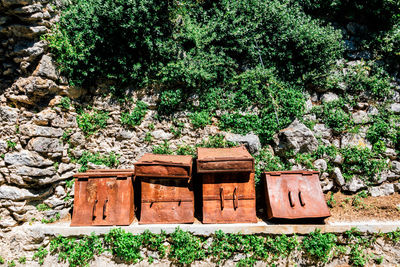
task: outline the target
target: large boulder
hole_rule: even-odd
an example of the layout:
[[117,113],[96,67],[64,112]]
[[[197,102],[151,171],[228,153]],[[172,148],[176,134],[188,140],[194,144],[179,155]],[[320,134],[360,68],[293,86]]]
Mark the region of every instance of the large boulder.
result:
[[242,144],[246,146],[250,153],[255,154],[257,154],[261,148],[261,143],[258,136],[252,133],[250,133],[246,135],[242,135],[238,134],[229,133],[225,135],[226,140],[228,141],[237,143]]
[[20,126],[20,132],[24,135],[32,137],[38,137],[36,136],[47,137],[54,137],[52,138],[61,137],[63,134],[63,130],[59,128],[48,127],[44,126],[39,126],[32,124],[25,124]]
[[344,185],[342,186],[343,190],[351,192],[356,192],[362,189],[365,189],[366,187],[365,183],[360,179],[356,177],[354,177]]
[[28,148],[37,152],[44,153],[61,153],[63,150],[63,146],[61,140],[60,140],[56,138],[38,137],[30,140],[28,144]]
[[58,75],[57,68],[53,61],[51,57],[47,55],[43,55],[42,59],[40,61],[38,66],[34,72],[33,71],[33,75],[37,76],[41,76],[45,78],[48,78],[52,80],[56,80],[58,79]]
[[287,151],[291,150],[295,153],[304,153],[311,152],[316,150],[318,146],[318,142],[310,129],[296,119],[296,120],[291,123],[287,128],[282,130],[277,134],[273,137],[274,143],[274,149],[277,154],[282,154]]
[[53,191],[52,188],[46,188],[48,189],[38,191],[34,190],[29,190],[12,186],[7,185],[3,185],[1,186],[0,187],[0,199],[13,200],[13,201],[30,200],[39,199],[49,195]]
[[38,154],[38,153],[26,150],[22,150],[22,151],[10,153],[5,154],[5,156],[4,160],[6,164],[13,165],[24,165],[34,167],[41,167],[54,165],[52,161],[44,158]]
[[395,190],[394,185],[392,184],[384,184],[378,187],[370,187],[369,190],[370,195],[374,197],[381,196],[385,196],[389,195],[394,194]]
[[0,118],[2,122],[15,123],[17,122],[18,116],[18,110],[17,108],[13,108],[6,106],[0,106]]

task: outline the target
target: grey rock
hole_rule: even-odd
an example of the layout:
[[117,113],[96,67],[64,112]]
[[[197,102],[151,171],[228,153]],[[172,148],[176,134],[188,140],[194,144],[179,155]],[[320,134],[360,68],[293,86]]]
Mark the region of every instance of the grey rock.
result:
[[2,0],[2,4],[6,7],[8,7],[14,5],[25,5],[32,4],[33,0]]
[[51,109],[46,109],[36,114],[33,119],[32,122],[36,124],[37,125],[49,125],[49,124],[57,115],[56,111],[55,111]]
[[384,184],[378,187],[370,187],[369,190],[370,195],[374,197],[381,196],[385,196],[389,195],[394,194],[395,190],[394,189],[394,185],[392,184]]
[[323,159],[317,159],[317,160],[313,162],[313,166],[320,171],[325,171],[327,168],[327,162]]
[[42,59],[40,61],[38,66],[34,72],[33,71],[33,75],[37,76],[41,76],[56,81],[58,78],[58,73],[57,68],[52,59],[49,55],[43,55]]
[[311,110],[313,106],[311,99],[308,99],[305,104],[305,113],[309,113]]
[[389,158],[392,160],[396,159],[397,158],[397,154],[395,149],[389,148],[385,148],[387,149],[383,152],[384,156],[385,156]]
[[19,166],[21,167],[17,167],[16,172],[18,175],[35,177],[50,176],[54,175],[55,174],[55,170],[54,167],[50,167],[45,169],[31,167],[25,166]]
[[166,133],[165,131],[161,130],[156,130],[151,133],[154,138],[160,140],[168,140],[172,139],[174,135],[171,133]]
[[53,153],[62,152],[63,150],[63,146],[61,140],[54,138],[41,137],[37,137],[32,139],[31,139],[28,144],[28,148],[37,152],[44,153]]
[[391,164],[391,170],[395,173],[400,175],[400,162],[398,161],[392,161]]
[[274,148],[277,154],[283,154],[284,152],[292,149],[296,153],[304,153],[311,152],[316,150],[318,146],[318,142],[311,130],[307,128],[304,124],[300,123],[297,119],[291,123],[287,128],[282,130],[274,136],[274,142],[275,146]]
[[396,114],[400,114],[400,103],[394,103],[390,105],[390,110]]
[[65,196],[66,194],[65,190],[63,186],[57,186],[55,189],[55,195],[60,198]]
[[76,167],[76,165],[74,164],[69,164],[61,163],[58,168],[58,172],[59,174],[63,174],[64,173],[75,169]]
[[46,159],[39,155],[38,153],[26,150],[23,150],[19,152],[7,153],[5,156],[4,160],[6,164],[15,165],[24,165],[28,166],[37,167],[49,166],[53,164],[54,163],[50,160]]
[[51,208],[59,207],[60,206],[64,206],[65,202],[62,200],[58,198],[54,195],[44,201],[43,203],[47,205]]
[[362,180],[356,177],[354,177],[342,187],[345,191],[356,192],[362,189],[365,189],[366,187],[366,186]]
[[242,135],[238,134],[229,133],[225,135],[226,140],[228,141],[237,143],[242,144],[246,146],[250,153],[255,154],[257,154],[261,148],[261,143],[258,136],[252,133],[250,133],[246,135]]
[[328,179],[323,179],[325,180],[321,181],[321,187],[323,192],[327,192],[331,190],[333,187],[334,186],[333,181],[332,181]]
[[85,140],[85,136],[80,132],[77,132],[73,134],[70,137],[70,141],[71,145],[76,146],[78,146],[84,144]]
[[323,94],[321,98],[321,102],[324,103],[326,103],[338,100],[339,99],[338,95],[335,94],[331,92],[329,92],[324,94]]
[[16,123],[19,115],[19,111],[17,108],[13,108],[6,106],[0,106],[0,119],[2,122],[15,123]]
[[344,160],[343,156],[341,154],[337,154],[333,161],[335,164],[339,164],[339,165],[343,164]]
[[366,111],[361,110],[352,114],[352,118],[355,124],[360,124],[369,122],[370,119]]
[[346,134],[342,135],[341,142],[341,148],[344,148],[348,146],[353,147],[359,146],[360,147],[366,147],[370,149],[373,147],[365,137],[365,134],[349,133],[344,133]]
[[379,114],[379,110],[375,107],[374,106],[370,106],[368,110],[367,111],[368,115],[370,116],[377,115]]
[[316,124],[313,129],[314,136],[317,138],[320,137],[318,138],[330,139],[332,136],[332,130],[329,128],[324,124]]
[[4,185],[0,186],[0,200],[3,199],[7,199],[15,201],[39,199],[48,195],[52,192],[52,189],[50,188],[43,190],[38,191],[30,190],[25,189],[7,185]]
[[338,184],[339,186],[343,186],[345,184],[345,180],[342,174],[340,169],[337,167],[336,166],[333,170],[333,178],[337,185]]
[[20,126],[20,129],[21,133],[27,136],[34,137],[38,136],[47,137],[61,137],[63,134],[63,130],[58,128],[49,127],[43,126],[39,126],[32,124],[25,124]]

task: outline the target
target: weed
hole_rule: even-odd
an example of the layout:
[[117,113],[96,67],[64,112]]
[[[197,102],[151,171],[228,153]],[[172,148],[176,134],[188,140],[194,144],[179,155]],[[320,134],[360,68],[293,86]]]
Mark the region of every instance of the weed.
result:
[[0,264],[4,264],[5,261],[3,257],[1,255],[0,257]]
[[309,255],[319,261],[325,262],[325,263],[329,261],[333,254],[336,244],[337,239],[335,235],[330,233],[324,233],[326,234],[321,233],[320,229],[318,229],[313,232],[311,232],[308,236],[304,238],[302,242],[302,246]]
[[142,235],[134,235],[130,233],[126,233],[125,231],[120,228],[113,228],[109,233],[105,235],[104,239],[105,245],[109,248],[113,255],[128,263],[137,263],[143,259],[140,253],[142,244]]
[[131,113],[126,112],[122,112],[121,117],[121,122],[123,125],[127,125],[133,127],[141,124],[146,114],[148,109],[148,105],[142,101],[137,101],[136,106]]
[[100,129],[104,129],[107,125],[107,121],[109,118],[108,113],[106,112],[93,109],[93,110],[86,112],[81,112],[77,116],[77,121],[78,127],[87,135],[85,136],[89,136],[95,133]]
[[144,140],[144,142],[149,143],[151,143],[153,141],[153,137],[151,133],[152,132],[146,132]]
[[60,107],[64,109],[69,110],[71,106],[71,99],[68,97],[62,97],[59,104],[57,105]]
[[202,241],[200,237],[197,237],[189,233],[182,230],[178,227],[171,235],[171,250],[168,258],[175,260],[181,264],[190,264],[196,260],[200,260],[205,258],[205,252],[202,248]]
[[77,161],[77,163],[81,165],[79,172],[85,172],[88,168],[88,163],[90,162],[97,165],[104,165],[108,167],[114,168],[118,166],[119,164],[119,159],[118,161],[119,156],[113,152],[111,152],[107,155],[100,155],[100,153],[92,153],[88,151],[84,151],[82,155]]
[[37,260],[40,265],[43,265],[45,257],[49,254],[48,253],[47,249],[46,249],[42,246],[40,247],[39,247],[37,251],[34,254],[32,259],[34,260],[38,259]]
[[15,267],[16,265],[15,261],[13,260],[8,262],[8,267]]
[[197,146],[201,147],[214,148],[218,148],[231,147],[236,146],[236,143],[228,141],[227,142],[223,135],[217,134],[218,135],[210,136],[209,135],[208,139],[205,139]]
[[66,188],[72,188],[73,185],[75,180],[74,179],[70,179],[65,181],[66,185]]
[[178,155],[191,155],[192,157],[196,157],[196,148],[194,146],[186,145],[182,145],[178,147],[178,149],[174,152]]
[[48,206],[48,205],[44,203],[41,203],[37,205],[36,208],[38,211],[44,211],[52,209]]
[[17,144],[16,142],[9,140],[6,141],[8,150],[13,151],[15,148]]
[[156,146],[153,146],[153,150],[152,153],[157,154],[173,154],[173,152],[170,148],[170,146],[167,140],[163,140],[165,141],[160,145]]
[[172,132],[174,136],[175,137],[180,137],[182,135],[182,131],[184,127],[184,123],[182,122],[181,122],[174,120],[173,122],[173,126],[170,127],[171,134]]
[[64,131],[62,136],[61,138],[63,141],[68,143],[72,134],[72,130],[69,129]]
[[336,200],[334,198],[334,193],[332,192],[330,192],[330,196],[328,200],[327,199],[327,204],[330,208],[334,208],[332,207],[336,204]]
[[23,256],[19,258],[18,261],[19,263],[24,264],[26,263],[26,258],[27,257]]
[[189,115],[189,117],[194,128],[196,129],[200,128],[204,128],[207,125],[211,124],[211,116],[208,111],[204,110],[205,111],[195,112]]

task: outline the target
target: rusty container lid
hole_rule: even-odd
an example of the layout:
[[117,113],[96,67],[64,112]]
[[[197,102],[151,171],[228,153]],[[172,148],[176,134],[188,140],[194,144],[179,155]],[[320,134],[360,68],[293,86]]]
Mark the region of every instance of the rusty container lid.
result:
[[309,218],[325,218],[330,216],[330,212],[325,200],[321,187],[319,179],[319,172],[315,171],[288,171],[264,172],[267,210],[268,218],[292,219]]
[[135,175],[138,176],[148,177],[171,178],[189,178],[191,177],[193,157],[192,156],[182,155],[172,155],[156,154],[146,153],[140,158],[138,162],[134,163],[135,167]]
[[225,172],[254,172],[254,159],[244,146],[238,146],[240,147],[224,148],[198,148],[197,151],[198,155],[197,164],[197,169],[198,173]]
[[75,178],[98,178],[117,177],[133,177],[134,175],[134,170],[132,169],[121,169],[123,170],[115,169],[100,169],[96,170],[90,170],[86,172],[82,173],[78,173],[73,176]]

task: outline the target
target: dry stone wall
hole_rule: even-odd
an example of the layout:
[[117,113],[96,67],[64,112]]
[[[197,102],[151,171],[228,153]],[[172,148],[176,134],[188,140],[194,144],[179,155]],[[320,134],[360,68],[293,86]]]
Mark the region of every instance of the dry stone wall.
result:
[[[202,129],[193,129],[186,111],[176,112],[173,120],[157,120],[157,110],[158,92],[147,89],[132,92],[133,101],[129,109],[133,109],[136,99],[145,102],[149,108],[142,123],[136,127],[124,127],[120,121],[122,109],[121,103],[109,96],[104,96],[105,88],[78,88],[69,86],[65,77],[60,76],[45,41],[40,38],[50,30],[52,23],[57,20],[56,7],[59,3],[50,3],[45,0],[1,0],[0,5],[0,125],[0,227],[4,229],[37,220],[68,217],[72,207],[73,189],[68,181],[81,166],[76,162],[87,150],[93,153],[108,154],[112,152],[119,156],[120,168],[131,168],[136,160],[146,152],[151,152],[154,145],[161,145],[167,139],[172,149],[185,145],[194,145],[200,143],[203,139],[218,133],[225,135],[227,140],[246,144],[253,155],[261,150],[261,143],[256,135],[250,134],[244,136],[219,131],[215,123]],[[358,104],[352,111],[352,118],[360,127],[357,133],[346,133],[338,137],[325,124],[317,123],[312,129],[297,119],[287,128],[276,134],[273,146],[268,149],[277,155],[282,155],[289,150],[299,153],[314,152],[320,143],[341,148],[351,145],[371,146],[366,139],[369,116],[378,112],[375,104],[367,101]],[[319,158],[312,165],[321,171],[321,184],[324,191],[341,189],[345,191],[356,192],[367,187],[363,181],[356,177],[346,182],[341,171],[342,158],[339,154],[333,161],[335,165],[332,171],[328,172],[326,158]],[[372,195],[383,195],[392,194],[399,190],[400,164],[399,157],[393,145],[388,143],[385,153],[389,160],[390,169],[376,177],[375,185],[370,191]],[[88,108],[109,112],[106,127],[87,137],[77,125],[77,108]],[[307,104],[308,114],[304,117],[313,121],[315,116],[311,111],[313,106],[335,100],[339,97],[333,92],[310,92]],[[400,113],[400,93],[396,88],[390,108],[396,115]],[[177,135],[173,130],[175,121],[182,122],[181,134]],[[73,101],[68,107],[61,105],[64,96]],[[292,159],[293,168],[302,169],[307,168]],[[37,205],[45,203],[50,209],[38,211]],[[105,167],[88,163],[89,168]]]

